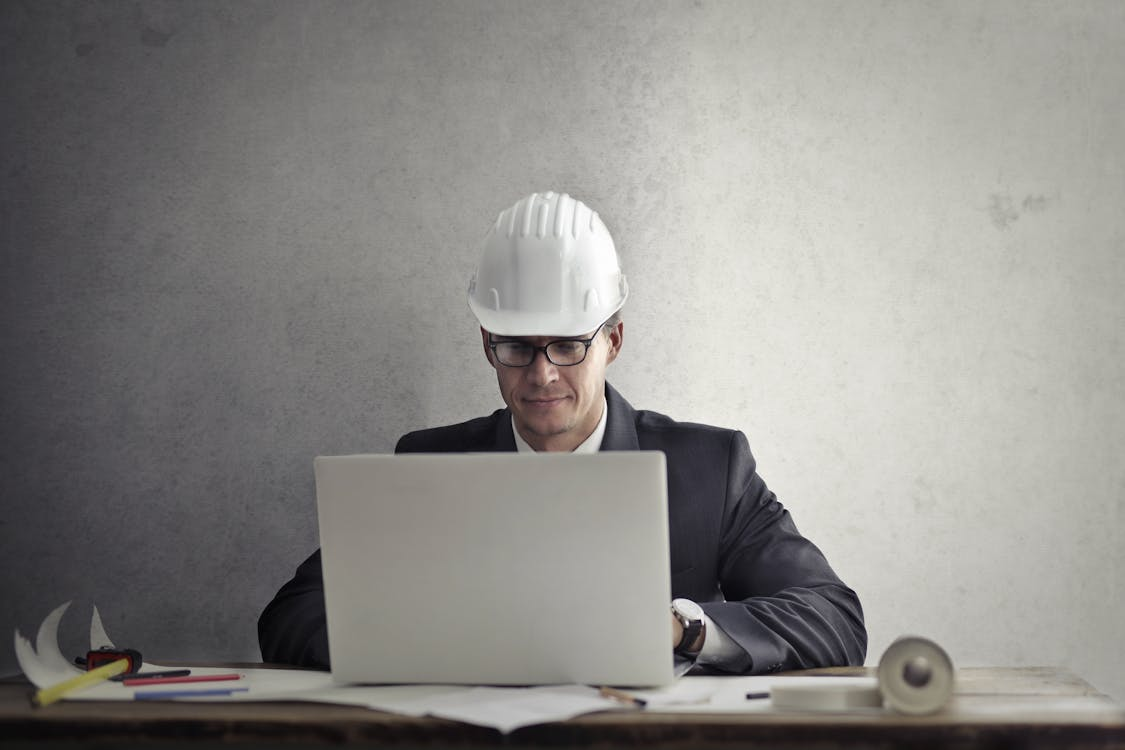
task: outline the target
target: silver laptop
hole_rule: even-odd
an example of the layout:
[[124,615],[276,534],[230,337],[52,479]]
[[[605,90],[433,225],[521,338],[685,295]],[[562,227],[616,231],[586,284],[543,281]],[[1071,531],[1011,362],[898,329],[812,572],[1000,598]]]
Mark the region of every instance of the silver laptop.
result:
[[643,686],[665,685],[673,680],[665,458],[661,452],[606,452],[594,454],[420,454],[317,457],[315,467],[330,654],[334,680],[339,683],[424,683],[522,685],[574,683]]

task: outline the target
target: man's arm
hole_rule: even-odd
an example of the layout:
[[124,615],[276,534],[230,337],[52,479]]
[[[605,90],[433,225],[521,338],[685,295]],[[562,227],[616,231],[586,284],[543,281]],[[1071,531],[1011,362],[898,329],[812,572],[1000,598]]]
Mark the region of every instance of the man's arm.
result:
[[329,657],[321,560],[319,549],[299,566],[294,577],[282,587],[260,616],[258,623],[259,642],[263,660],[269,663],[290,664],[300,666],[329,667]]
[[791,517],[756,472],[756,464],[743,433],[735,432],[730,443],[720,541],[719,580],[726,601],[701,603],[707,615],[746,655],[711,666],[738,673],[758,673],[829,666],[861,665],[865,659],[867,639],[862,610],[857,595],[838,578],[819,549],[799,533]]
[[[321,556],[319,549],[298,568],[294,577],[282,587],[260,616],[258,624],[259,641],[263,659],[267,662],[302,666],[329,667],[329,660]],[[417,451],[434,452],[490,450],[489,439],[495,440],[499,412],[490,417],[474,420],[464,424],[407,434],[399,439],[395,453]],[[510,450],[516,449],[509,433]]]

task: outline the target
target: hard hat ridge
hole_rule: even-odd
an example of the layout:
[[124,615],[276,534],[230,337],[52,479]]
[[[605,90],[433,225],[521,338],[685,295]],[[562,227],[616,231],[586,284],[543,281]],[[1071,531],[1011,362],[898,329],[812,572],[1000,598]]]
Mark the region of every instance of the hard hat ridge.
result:
[[484,329],[503,335],[581,335],[593,330],[623,306],[628,292],[612,238],[596,212],[564,192],[531,193],[500,213],[485,239],[481,260],[469,286],[469,306]]
[[560,194],[552,191],[544,193],[532,193],[498,215],[494,229],[510,239],[518,233],[520,237],[534,236],[541,239],[547,237],[547,228],[550,223],[552,237],[561,238],[569,227],[570,236],[576,239],[584,227],[588,231],[595,231],[598,214],[565,193]]

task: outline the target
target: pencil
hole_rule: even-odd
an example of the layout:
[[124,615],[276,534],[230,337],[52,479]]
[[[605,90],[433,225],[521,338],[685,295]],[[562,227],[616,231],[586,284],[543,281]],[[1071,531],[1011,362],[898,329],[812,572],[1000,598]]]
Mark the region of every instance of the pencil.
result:
[[645,700],[620,690],[608,686],[604,686],[599,689],[599,694],[603,697],[611,699],[627,705],[631,705],[643,708],[648,704]]
[[127,687],[136,687],[153,685],[187,683],[238,680],[243,676],[239,673],[226,673],[222,674],[183,676],[126,678],[122,683]]
[[40,689],[34,694],[32,699],[33,703],[39,706],[45,706],[57,701],[66,695],[92,686],[128,670],[130,663],[130,659],[120,659],[46,688]]
[[143,692],[134,693],[134,700],[140,701],[149,700],[165,700],[189,697],[210,697],[219,696],[228,697],[237,692],[248,692],[249,688],[242,687],[238,688],[223,688],[171,690]]
[[166,670],[135,673],[128,673],[111,678],[112,681],[118,682],[122,682],[126,680],[149,680],[158,678],[179,677],[188,676],[192,673],[190,669],[173,669],[171,670]]

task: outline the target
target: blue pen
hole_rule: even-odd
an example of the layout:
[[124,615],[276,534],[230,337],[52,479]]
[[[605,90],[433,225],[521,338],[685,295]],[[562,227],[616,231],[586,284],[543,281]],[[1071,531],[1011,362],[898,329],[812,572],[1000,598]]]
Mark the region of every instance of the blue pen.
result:
[[228,696],[236,692],[247,692],[250,688],[243,687],[239,688],[205,689],[187,690],[174,690],[160,691],[138,692],[134,694],[134,700],[160,700],[187,697]]

